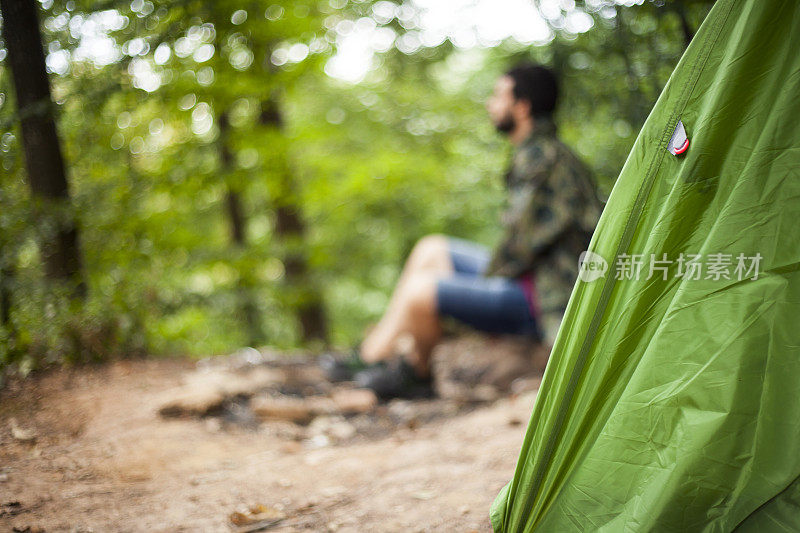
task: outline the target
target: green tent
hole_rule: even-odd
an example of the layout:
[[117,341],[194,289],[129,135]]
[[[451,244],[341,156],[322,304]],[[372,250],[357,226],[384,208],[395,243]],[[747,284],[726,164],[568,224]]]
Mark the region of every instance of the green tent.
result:
[[495,531],[800,531],[800,199],[800,0],[718,0],[678,65],[643,128],[613,190],[593,238],[559,332],[526,435],[513,479],[498,495],[490,514]]

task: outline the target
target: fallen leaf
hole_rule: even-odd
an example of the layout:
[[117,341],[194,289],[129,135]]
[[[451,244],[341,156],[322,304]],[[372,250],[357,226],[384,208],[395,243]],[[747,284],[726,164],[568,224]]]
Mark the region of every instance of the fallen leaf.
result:
[[237,511],[230,514],[229,519],[232,524],[238,527],[256,525],[267,525],[266,523],[272,521],[278,522],[284,519],[286,515],[280,510],[263,505],[259,504],[251,506],[246,512]]
[[28,443],[32,443],[36,441],[37,436],[36,432],[30,429],[25,429],[19,426],[15,418],[11,418],[9,422],[10,422],[11,432],[13,438],[19,441]]

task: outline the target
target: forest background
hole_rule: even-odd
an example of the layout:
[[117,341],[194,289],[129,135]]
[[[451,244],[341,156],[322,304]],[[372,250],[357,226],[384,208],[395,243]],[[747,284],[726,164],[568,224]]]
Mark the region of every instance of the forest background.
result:
[[385,307],[405,256],[419,237],[441,232],[492,244],[499,234],[498,217],[503,205],[503,175],[511,148],[488,122],[483,104],[497,76],[519,60],[530,60],[554,67],[562,83],[559,136],[593,167],[602,197],[610,191],[641,126],[687,44],[714,2],[706,0],[657,1],[563,0],[363,0],[132,0],[2,0],[2,41],[0,45],[0,368],[25,372],[52,364],[144,355],[210,355],[248,346],[309,349],[354,344]]

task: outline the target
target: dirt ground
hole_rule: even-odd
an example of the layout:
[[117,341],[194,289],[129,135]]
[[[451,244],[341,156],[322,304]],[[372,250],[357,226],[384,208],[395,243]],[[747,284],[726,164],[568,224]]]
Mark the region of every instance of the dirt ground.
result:
[[220,417],[166,419],[157,413],[167,391],[174,390],[197,365],[193,360],[118,361],[104,366],[52,371],[20,382],[10,382],[0,393],[0,531],[304,531],[489,531],[488,510],[497,492],[511,477],[535,395],[534,390],[481,403],[396,402],[377,407],[383,414],[424,412],[427,416],[382,417],[396,422],[384,431],[350,431],[339,441],[309,434],[310,428],[294,429],[290,422],[228,423]]

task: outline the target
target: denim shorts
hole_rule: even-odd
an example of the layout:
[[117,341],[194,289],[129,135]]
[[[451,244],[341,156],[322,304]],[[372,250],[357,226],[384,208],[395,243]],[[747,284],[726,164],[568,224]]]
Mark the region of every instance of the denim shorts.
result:
[[494,334],[512,334],[539,337],[538,328],[521,284],[516,280],[499,277],[483,277],[490,260],[490,252],[483,245],[460,239],[448,238],[448,246],[454,270],[453,276],[437,281],[437,308],[440,316],[448,316],[476,329]]

